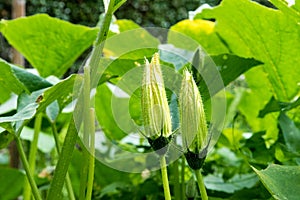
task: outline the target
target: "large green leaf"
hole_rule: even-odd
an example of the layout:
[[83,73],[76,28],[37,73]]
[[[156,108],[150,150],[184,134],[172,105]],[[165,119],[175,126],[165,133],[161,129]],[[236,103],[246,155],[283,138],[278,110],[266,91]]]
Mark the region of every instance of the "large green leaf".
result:
[[26,70],[23,69],[15,66],[13,65],[11,65],[14,75],[18,78],[20,82],[22,82],[29,91],[30,92],[45,88],[52,86],[52,84],[43,78],[34,74],[31,73]]
[[14,169],[4,168],[0,168],[0,181],[1,185],[0,190],[0,199],[3,200],[7,200],[16,199],[20,194],[22,192],[25,174],[18,170]]
[[223,0],[221,5],[212,10],[203,10],[203,17],[216,19],[215,31],[226,43],[228,48],[233,53],[243,57],[252,57],[263,62],[263,69],[269,82],[276,99],[283,101],[289,101],[295,97],[299,92],[300,68],[298,67],[300,50],[300,26],[288,16],[278,10],[268,8],[251,1],[245,0]]
[[7,94],[10,94],[10,92],[15,92],[13,93],[19,94],[25,90],[26,91],[28,91],[26,87],[20,82],[13,72],[13,71],[10,64],[0,58],[0,88],[5,91],[9,93]]
[[272,164],[274,165],[270,165],[267,169],[263,170],[258,170],[253,167],[253,169],[257,174],[264,185],[272,195],[275,199],[282,200],[298,200],[300,195],[300,189],[299,191],[300,185],[300,166],[283,166]]
[[2,20],[0,23],[0,30],[10,44],[23,54],[28,61],[38,70],[41,75],[45,77],[51,75],[62,76],[83,51],[87,49],[92,43],[95,40],[98,29],[94,28],[90,28],[78,25],[74,25],[68,22],[57,19],[44,14],[37,14],[37,15],[11,20]]
[[[3,90],[4,94],[4,97],[6,93],[10,94],[12,92],[19,94],[25,91],[26,92],[31,92],[44,88],[52,86],[53,85],[41,77],[29,72],[26,70],[18,67],[5,61],[0,58],[0,90]],[[3,93],[1,93],[1,97],[2,95]]]

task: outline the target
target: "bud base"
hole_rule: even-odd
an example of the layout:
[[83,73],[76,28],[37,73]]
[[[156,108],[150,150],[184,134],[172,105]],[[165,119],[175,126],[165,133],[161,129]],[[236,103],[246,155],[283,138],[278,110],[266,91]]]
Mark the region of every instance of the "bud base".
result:
[[185,156],[189,166],[194,170],[198,170],[202,168],[203,165],[206,158],[207,152],[207,150],[205,149],[199,153],[194,153],[188,150],[187,154],[186,152],[185,155]]
[[155,150],[158,155],[165,155],[167,152],[169,148],[169,147],[168,143],[169,144],[171,139],[170,137],[168,138],[161,136],[155,139],[147,138],[149,143],[151,146],[153,150]]

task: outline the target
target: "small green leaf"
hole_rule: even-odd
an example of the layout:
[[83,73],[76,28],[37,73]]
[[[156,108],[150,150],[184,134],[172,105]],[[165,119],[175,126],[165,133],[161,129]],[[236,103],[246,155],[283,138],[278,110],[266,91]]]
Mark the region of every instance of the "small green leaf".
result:
[[[211,56],[211,57],[216,65],[219,72],[222,78],[224,86],[226,86],[230,83],[236,79],[242,74],[254,67],[259,65],[262,64],[261,62],[256,60],[252,58],[245,58],[230,54],[220,54],[222,55]],[[202,73],[208,77],[209,77],[209,83],[205,83],[203,79],[202,78],[200,81],[196,79],[197,85],[199,85],[199,89],[203,97],[204,101],[208,99],[210,95],[214,95],[217,92],[223,88],[215,88],[215,91],[211,91],[205,90],[207,88],[205,84],[213,84],[213,83],[216,79],[211,75],[209,76],[209,72],[205,66]]]
[[15,122],[24,120],[29,119],[30,119],[35,115],[38,104],[36,103],[32,103],[28,105],[15,114],[16,115],[4,117],[0,117],[0,123],[7,122]]
[[14,139],[14,135],[11,133],[7,131],[2,131],[4,132],[0,132],[0,149],[2,149],[8,146],[13,139]]
[[13,92],[17,94],[19,94],[24,91],[28,91],[31,92],[44,88],[52,86],[53,85],[44,79],[36,75],[31,73],[26,70],[9,63],[4,60],[3,61],[0,57],[0,84],[1,84],[0,88],[4,88],[8,91]]
[[262,118],[267,114],[272,112],[285,111],[292,109],[300,105],[300,100],[299,96],[298,99],[292,102],[281,102],[276,100],[274,96],[272,96],[272,97],[262,110],[259,111],[259,113],[258,117]]
[[114,182],[104,187],[101,191],[101,193],[100,198],[106,195],[108,195],[108,196],[120,193],[122,190],[126,190],[129,186],[128,183],[122,182]]
[[[96,115],[101,127],[105,133],[108,138],[118,140],[122,139],[127,134],[121,129],[120,129],[114,118],[113,113],[111,106],[112,96],[113,95],[111,91],[108,87],[107,85],[103,84],[99,86],[98,85],[95,102]],[[121,102],[118,108],[122,108]],[[120,112],[119,116],[122,117],[122,115]],[[123,108],[126,108],[125,104],[124,104]]]
[[299,22],[300,20],[300,9],[296,9],[298,8],[294,5],[290,7],[289,6],[287,1],[283,0],[270,0],[271,4],[272,3],[279,9],[284,13],[289,16],[294,20],[297,22]]
[[9,95],[11,93],[9,92],[14,92],[15,94],[19,94],[23,92],[23,91],[27,91],[26,87],[20,82],[13,72],[12,67],[10,66],[13,66],[0,58],[0,88],[3,90],[8,92]]
[[34,68],[36,68],[43,77],[54,75],[59,77],[63,75],[66,71],[81,54],[85,50],[90,46],[95,39],[98,31],[98,28],[91,28],[79,25],[74,25],[68,22],[51,17],[45,14],[39,14],[31,16],[11,20],[2,20],[0,23],[2,26],[0,30],[11,45],[24,55],[27,60],[31,63]]
[[269,192],[270,192],[275,199],[282,200],[298,200],[300,195],[300,189],[299,191],[300,185],[300,166],[283,166],[272,164],[267,169],[263,170],[258,170],[253,167],[252,167],[255,172],[259,177],[261,181]]
[[25,85],[27,89],[31,92],[41,89],[46,88],[52,86],[52,84],[46,80],[39,76],[33,74],[21,68],[11,65],[13,71],[15,75],[19,80],[21,82]]
[[228,193],[233,193],[238,190],[240,190],[244,188],[250,188],[254,186],[258,181],[258,179],[253,172],[250,174],[236,174],[235,176],[228,180],[224,181],[222,177],[213,175],[209,175],[204,178],[205,185],[208,189],[216,191],[220,191]]
[[59,106],[58,102],[56,101],[52,102],[46,109],[46,113],[49,118],[52,122],[54,122],[59,114],[60,109]]
[[10,133],[13,134],[15,134],[15,132],[14,128],[13,128],[11,123],[9,122],[3,122],[5,123],[0,123],[0,126]]
[[300,153],[300,130],[295,124],[286,114],[282,112],[279,117],[279,124],[282,130],[284,139],[287,147],[293,152],[295,152]]
[[23,187],[25,174],[20,171],[15,169],[5,168],[0,168],[0,181],[1,185],[0,190],[0,199],[3,200],[8,200],[15,199],[21,194]]
[[253,58],[245,58],[230,54],[222,54],[220,55],[212,56],[212,58],[218,68],[222,68],[219,70],[221,74],[224,85],[226,86],[231,82],[247,71],[253,67],[263,64],[263,63]]
[[255,164],[258,164],[264,166],[268,163],[274,162],[274,152],[266,147],[265,141],[262,136],[266,133],[264,132],[255,132],[250,138],[246,140],[245,146],[242,148],[243,152],[248,158],[248,162]]

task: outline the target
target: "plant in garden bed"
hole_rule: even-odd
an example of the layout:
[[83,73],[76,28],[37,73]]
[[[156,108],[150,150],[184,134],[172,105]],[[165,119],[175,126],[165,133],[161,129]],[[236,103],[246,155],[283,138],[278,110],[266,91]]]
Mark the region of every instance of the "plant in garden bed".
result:
[[[124,1],[109,1],[106,7],[106,17],[102,23],[101,29],[76,25],[41,14],[13,20],[1,20],[0,25],[0,32],[12,46],[19,50],[40,75],[33,74],[26,70],[0,59],[0,147],[5,149],[12,140],[16,142],[27,178],[20,170],[7,168],[8,164],[6,150],[0,152],[0,199],[13,199],[21,195],[22,189],[31,187],[31,192],[25,189],[23,198],[48,199],[76,198],[85,199],[114,199],[118,198],[155,199],[167,198],[184,199],[186,194],[195,199],[196,193],[192,173],[196,171],[202,199],[206,198],[204,185],[201,180],[201,166],[209,197],[267,199],[272,196],[278,199],[297,199],[299,195],[299,86],[299,67],[294,63],[299,63],[299,2],[291,6],[277,0],[271,0],[279,9],[270,9],[248,0],[224,0],[219,7],[208,9],[199,9],[202,13],[195,13],[194,20],[184,20],[170,28],[167,41],[174,46],[164,51],[158,41],[145,30],[138,32],[132,31],[127,40],[133,43],[147,43],[152,49],[140,49],[125,55],[118,54],[123,44],[119,42],[116,49],[103,45],[106,38],[125,35],[127,31],[141,27],[128,20],[115,20],[113,29],[109,29],[112,15]],[[152,56],[160,48],[161,63],[167,64],[177,74],[183,74],[182,87],[177,99],[174,94],[166,104],[165,96],[169,97],[168,91],[164,94],[164,85],[161,77],[152,85],[144,84],[143,100],[151,91],[162,96],[152,96],[145,108],[150,109],[148,113],[143,109],[145,130],[149,143],[162,159],[162,180],[159,173],[152,171],[148,158],[137,158],[131,159],[140,166],[147,168],[148,175],[130,174],[111,169],[89,154],[99,153],[99,147],[93,147],[94,134],[94,107],[100,126],[107,137],[115,144],[121,144],[125,141],[126,148],[139,153],[148,153],[147,144],[126,142],[127,133],[120,128],[114,120],[114,114],[110,106],[113,93],[108,86],[116,85],[132,69],[141,69],[134,64]],[[168,52],[181,52],[188,57],[198,48],[200,43],[215,63],[214,67],[221,76],[225,86],[229,85],[226,96],[228,110],[224,129],[217,144],[205,159],[208,142],[215,140],[207,129],[198,89],[200,90],[207,119],[211,116],[210,99],[217,97],[222,85],[211,93],[207,89],[214,80],[214,76],[207,83],[203,77],[184,71],[187,61],[176,54],[165,54]],[[176,121],[177,102],[179,103],[182,138],[187,161],[192,171],[187,167],[183,159],[170,164],[167,183],[166,168],[163,158],[172,158],[171,150],[166,154],[172,131],[170,123]],[[60,79],[72,64],[94,41],[94,46],[90,57],[84,65],[84,73]],[[136,124],[141,125],[140,114],[141,99],[138,95],[131,98],[126,96],[118,99],[130,101],[130,113]],[[120,165],[136,167],[133,163],[123,162],[129,154],[119,154],[109,144],[102,150],[106,154],[118,159]],[[50,174],[44,179],[37,178],[37,174],[46,166],[55,166],[54,175]],[[41,146],[46,147],[51,139],[56,141],[56,151],[52,146],[47,152],[41,151]],[[77,104],[74,111],[66,106],[76,99],[83,104]],[[176,31],[184,34],[195,40],[178,39]],[[148,66],[158,66],[158,58],[156,54]],[[97,87],[95,106],[89,95]],[[29,134],[25,131],[30,127],[32,131],[32,139],[28,143]],[[83,130],[82,138],[87,140],[78,140],[78,130]],[[104,74],[99,83],[95,83],[100,72]],[[100,68],[106,61],[110,62],[107,69]],[[164,74],[165,83],[173,78]],[[81,89],[78,93],[73,92],[75,86]],[[74,120],[73,116],[84,117],[80,120]],[[99,60],[103,54],[104,58],[99,67]],[[151,75],[150,69],[144,76]],[[162,76],[158,71],[152,74]],[[78,124],[82,124],[82,129],[77,128]],[[161,184],[166,191],[163,195]],[[214,19],[216,23],[204,19]],[[200,56],[199,62],[206,60]],[[123,114],[123,110],[119,109],[119,115]],[[49,139],[42,139],[46,134]],[[151,119],[147,117],[151,112]]]

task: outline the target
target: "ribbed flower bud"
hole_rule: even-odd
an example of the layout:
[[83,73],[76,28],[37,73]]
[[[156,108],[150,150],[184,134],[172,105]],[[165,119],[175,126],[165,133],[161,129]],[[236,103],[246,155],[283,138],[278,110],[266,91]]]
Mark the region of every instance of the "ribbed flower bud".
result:
[[183,144],[187,150],[185,155],[189,166],[193,169],[200,169],[202,166],[206,156],[207,152],[207,145],[209,141],[208,132],[205,114],[201,96],[197,86],[192,76],[186,69],[183,74],[179,99],[179,105],[181,125],[181,130],[182,134]]
[[[172,133],[170,112],[166,95],[163,78],[160,66],[159,59],[159,54],[155,53],[152,59],[150,64],[146,58],[146,63],[144,72],[142,90],[142,96],[141,100],[142,108],[142,113],[146,135],[150,144],[154,150],[158,150],[166,146],[169,142],[169,137]],[[160,153],[163,154],[166,150]]]

